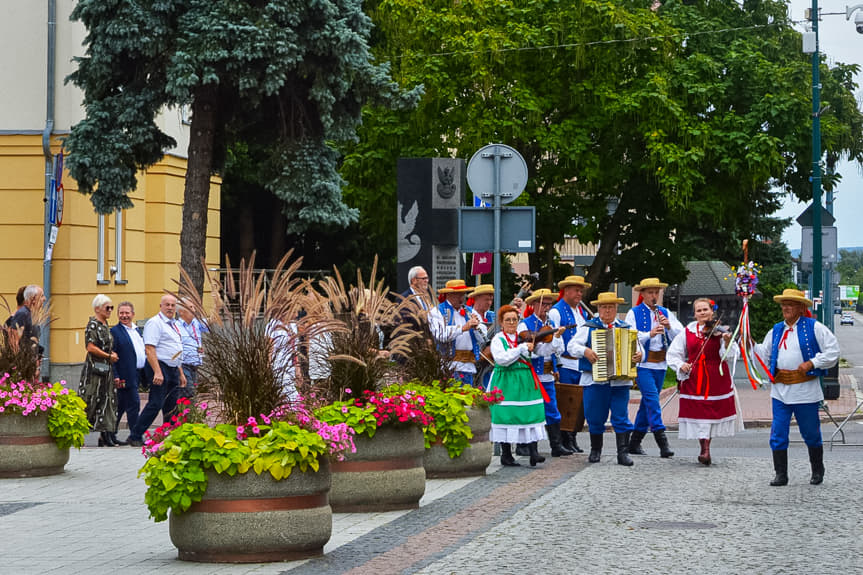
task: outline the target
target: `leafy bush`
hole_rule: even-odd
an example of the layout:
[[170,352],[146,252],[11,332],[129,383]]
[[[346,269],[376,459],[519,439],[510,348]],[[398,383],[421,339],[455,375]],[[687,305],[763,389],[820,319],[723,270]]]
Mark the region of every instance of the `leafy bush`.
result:
[[48,431],[60,449],[71,447],[79,448],[83,446],[85,438],[90,428],[85,411],[85,403],[75,392],[64,388],[62,383],[46,384],[32,383],[24,381],[15,382],[7,372],[0,380],[0,418],[5,413],[13,413],[28,417],[36,417],[46,413]]
[[[347,424],[358,435],[364,434],[371,438],[375,435],[377,428],[387,424],[394,425],[419,425],[424,428],[434,424],[434,418],[426,411],[426,400],[424,396],[413,389],[391,386],[380,392],[364,391],[361,397],[351,401],[341,401],[320,407],[313,412],[317,418],[330,424]],[[353,390],[347,389],[347,394]]]

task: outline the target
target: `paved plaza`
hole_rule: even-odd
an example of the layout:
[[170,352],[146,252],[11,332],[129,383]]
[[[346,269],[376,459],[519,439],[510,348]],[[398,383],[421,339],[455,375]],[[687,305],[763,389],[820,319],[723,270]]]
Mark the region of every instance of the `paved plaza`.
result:
[[[790,485],[776,489],[767,485],[773,474],[765,417],[769,419],[769,393],[737,380],[748,428],[734,437],[715,439],[712,448],[714,466],[697,465],[698,442],[683,442],[670,432],[673,459],[661,459],[651,437],[643,443],[649,455],[634,457],[635,466],[627,468],[614,463],[614,435],[606,433],[604,457],[599,464],[587,464],[586,454],[551,460],[535,468],[502,468],[494,461],[483,478],[426,481],[426,493],[417,511],[333,515],[333,535],[321,558],[299,562],[242,565],[198,564],[179,561],[169,538],[168,523],[152,523],[143,501],[146,485],[135,475],[144,462],[139,449],[86,447],[72,453],[64,474],[54,477],[0,480],[0,574],[30,575],[51,574],[314,574],[339,573],[506,574],[727,573],[732,574],[863,573],[863,525],[859,518],[859,483],[863,468],[863,420],[850,420],[845,428],[845,444],[825,445],[826,478],[822,486],[810,486],[807,453],[793,427],[789,466]],[[827,403],[837,419],[853,411],[862,392],[863,368],[842,369],[842,398]],[[863,366],[863,346],[857,345],[857,331],[843,333],[843,356],[856,366]],[[666,410],[668,427],[676,427],[676,400]],[[825,418],[821,432],[827,441],[836,427]],[[588,435],[579,434],[584,446]]]

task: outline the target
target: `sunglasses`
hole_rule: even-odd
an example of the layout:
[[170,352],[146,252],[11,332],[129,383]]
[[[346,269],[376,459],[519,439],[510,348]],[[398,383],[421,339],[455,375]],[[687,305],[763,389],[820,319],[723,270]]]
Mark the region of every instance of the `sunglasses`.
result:
[[112,311],[114,310],[114,306],[106,306],[105,309],[107,311]]

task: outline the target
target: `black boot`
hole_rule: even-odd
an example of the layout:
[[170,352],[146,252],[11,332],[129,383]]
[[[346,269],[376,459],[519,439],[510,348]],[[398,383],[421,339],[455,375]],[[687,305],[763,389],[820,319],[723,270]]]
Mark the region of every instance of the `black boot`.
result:
[[496,442],[493,445],[493,456],[500,456],[501,454],[501,444]]
[[100,437],[98,443],[99,448],[103,446],[111,447],[118,446],[113,441],[111,437],[111,433],[106,431],[102,431],[104,432],[100,432]]
[[519,456],[529,456],[530,452],[527,444],[519,443],[516,445],[516,449],[515,454]]
[[662,431],[655,431],[653,432],[656,442],[660,449],[660,456],[663,458],[669,458],[673,456],[674,452],[670,450],[669,443],[665,431],[661,430]]
[[128,442],[122,441],[117,437],[116,433],[110,433],[110,436],[113,443],[118,446],[126,446]]
[[788,478],[787,471],[788,463],[787,450],[776,450],[772,452],[775,472],[776,474],[774,478],[770,483],[771,486],[784,486],[788,484]]
[[808,447],[810,463],[812,472],[810,484],[815,485],[819,485],[823,482],[823,478],[825,470],[823,462],[823,446],[816,447]]
[[513,467],[521,465],[517,462],[516,462],[512,454],[511,444],[507,443],[501,443],[501,452],[500,461],[502,466]]
[[571,448],[574,453],[583,453],[583,449],[579,447],[578,443],[576,438],[577,432],[574,431],[569,433],[571,441]]
[[573,452],[563,447],[561,442],[562,440],[560,427],[559,423],[546,425],[552,457],[569,456],[573,454]]
[[538,463],[542,463],[546,461],[545,457],[541,456],[538,451],[538,442],[532,442],[527,444],[529,452],[530,464],[533,468]]
[[641,445],[642,439],[645,437],[646,433],[641,431],[636,431],[631,432],[631,434],[628,449],[629,454],[640,455],[647,455]]
[[617,460],[618,464],[626,466],[632,466],[634,461],[628,456],[629,438],[629,433],[616,433],[617,453]]
[[603,434],[590,434],[591,449],[588,460],[591,463],[595,463],[600,461],[603,444]]

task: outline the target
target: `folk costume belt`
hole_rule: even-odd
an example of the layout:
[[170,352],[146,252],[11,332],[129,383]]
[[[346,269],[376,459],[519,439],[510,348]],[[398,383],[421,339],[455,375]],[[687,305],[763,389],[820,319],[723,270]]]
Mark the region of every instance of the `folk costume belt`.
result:
[[647,354],[646,362],[651,363],[660,363],[666,361],[666,350],[665,349],[661,350],[649,350]]
[[786,370],[778,369],[774,378],[774,382],[788,385],[799,384],[813,379],[813,377],[808,375],[804,372],[796,370]]
[[453,360],[457,362],[468,363],[472,363],[476,361],[475,353],[471,350],[455,350],[455,354]]
[[543,365],[543,374],[551,374],[553,371],[553,362],[551,361],[545,361]]

